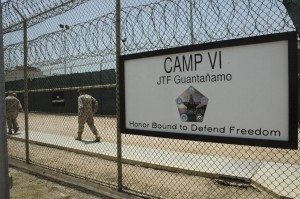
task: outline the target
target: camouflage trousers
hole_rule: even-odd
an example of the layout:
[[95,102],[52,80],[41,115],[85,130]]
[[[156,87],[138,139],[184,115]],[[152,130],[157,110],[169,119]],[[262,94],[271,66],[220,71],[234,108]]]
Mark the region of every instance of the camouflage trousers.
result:
[[91,113],[81,113],[83,114],[79,114],[78,119],[78,135],[80,138],[84,130],[84,126],[86,122],[87,123],[89,127],[93,134],[97,137],[99,137],[98,131],[97,130],[94,124],[93,114]]
[[14,129],[15,134],[19,129],[19,124],[18,126],[17,118],[18,114],[16,113],[7,113],[6,120],[7,120],[7,124],[9,131],[9,133],[12,133],[12,129]]

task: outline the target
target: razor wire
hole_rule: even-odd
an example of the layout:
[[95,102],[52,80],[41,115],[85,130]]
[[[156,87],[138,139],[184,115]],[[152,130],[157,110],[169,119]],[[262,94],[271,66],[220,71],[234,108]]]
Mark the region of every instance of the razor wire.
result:
[[[290,31],[295,29],[291,20],[281,1],[277,0],[267,1],[239,0],[213,1],[209,0],[203,1],[164,0],[144,5],[123,7],[121,14],[121,24],[122,54],[133,53],[192,44],[209,42],[267,34]],[[39,36],[28,43],[28,64],[34,66],[57,65],[81,59],[98,56],[108,56],[112,57],[115,52],[115,13],[112,12],[89,21],[72,26],[69,30],[63,30]],[[12,68],[18,66],[22,66],[23,48],[23,43],[17,43],[5,47],[5,68]],[[84,1],[75,1],[79,3]],[[75,6],[75,2],[71,5]]]
[[42,22],[48,19],[66,12],[90,0],[58,0],[60,1],[54,0],[41,1],[29,0],[10,0],[3,3],[2,6],[3,12],[2,10],[3,16],[3,30],[4,34],[15,31],[22,30],[23,28],[22,20],[23,20],[17,12],[21,12],[19,13],[28,20],[28,28]]
[[[46,137],[44,133],[52,134],[55,139],[50,146],[45,143],[39,144],[30,143],[30,163],[62,173],[109,186],[116,186],[117,164],[105,152],[115,152],[106,145],[99,145],[95,153],[86,155],[83,151],[75,151],[60,148],[62,144],[59,136],[66,136],[70,138],[66,143],[72,142],[77,131],[76,102],[77,96],[76,89],[84,87],[93,95],[100,99],[101,105],[101,110],[95,118],[95,122],[104,142],[110,145],[116,143],[116,134],[117,122],[115,118],[106,115],[115,115],[114,106],[116,100],[115,91],[115,36],[115,13],[109,11],[105,14],[93,13],[93,19],[71,25],[69,30],[53,31],[48,25],[47,34],[41,34],[28,42],[28,59],[29,69],[38,69],[42,71],[45,78],[29,79],[29,91],[23,90],[23,80],[8,82],[6,86],[16,91],[23,100],[22,93],[29,92],[29,105],[30,109],[29,122],[30,133],[41,138]],[[202,173],[198,168],[207,168],[213,174],[218,173],[221,166],[224,176],[231,177],[231,173],[253,175],[252,171],[257,168],[252,166],[254,162],[261,164],[265,161],[273,161],[277,164],[271,168],[278,169],[277,165],[284,171],[283,180],[296,179],[291,165],[299,162],[299,151],[190,141],[132,135],[123,135],[122,145],[133,146],[132,155],[145,158],[145,162],[134,161],[132,165],[123,163],[123,172],[124,190],[146,197],[172,198],[269,198],[273,195],[267,190],[261,192],[256,189],[263,189],[263,185],[251,187],[248,181],[238,184],[231,183],[230,179],[205,179],[201,177]],[[284,32],[294,30],[292,22],[280,0],[205,0],[201,1],[191,0],[159,0],[155,1],[133,0],[126,0],[121,12],[121,34],[122,54],[126,54],[179,46]],[[22,70],[24,53],[23,43],[16,43],[5,46],[5,70],[14,72],[14,67]],[[24,160],[25,154],[23,141],[11,138],[9,142],[9,155],[14,158]],[[65,106],[57,106],[52,104],[52,94],[58,91],[64,91]],[[269,180],[262,174],[258,178],[271,186],[278,186],[282,182],[275,171]],[[293,182],[288,181],[290,189],[280,190],[280,194],[291,196],[298,196],[297,181]],[[179,153],[178,160],[174,160],[165,166],[162,159],[170,160],[169,152]],[[96,147],[89,143],[93,135],[85,132],[86,146],[90,148]],[[165,151],[163,156],[151,154],[152,149]],[[181,162],[190,168],[186,171],[174,165]],[[67,66],[71,73],[82,73],[72,75],[60,73]],[[20,114],[21,130],[26,124],[24,120],[24,114]],[[192,154],[204,156],[200,158],[190,160]],[[145,5],[133,6],[133,2],[141,2]],[[96,71],[100,73],[83,74],[87,71]],[[149,149],[149,151],[140,151],[141,147]],[[100,1],[94,0],[94,5]],[[82,14],[80,9],[77,14]]]

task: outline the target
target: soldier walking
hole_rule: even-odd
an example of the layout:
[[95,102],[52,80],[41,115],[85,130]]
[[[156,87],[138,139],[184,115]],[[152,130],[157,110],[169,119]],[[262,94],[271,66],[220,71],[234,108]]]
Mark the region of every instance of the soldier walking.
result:
[[98,109],[98,101],[93,97],[87,94],[86,94],[84,90],[78,90],[80,96],[78,98],[78,136],[74,139],[81,141],[82,139],[82,134],[84,130],[84,126],[86,122],[87,123],[90,129],[95,136],[96,137],[95,142],[100,142],[100,137],[98,132],[94,124],[94,120],[93,117],[94,113],[96,113]]
[[14,129],[14,133],[17,133],[19,129],[19,126],[17,120],[19,110],[21,112],[23,112],[23,110],[22,106],[20,102],[17,98],[17,94],[11,91],[8,91],[8,95],[5,99],[6,105],[6,117],[8,129],[8,134],[12,134],[12,129]]

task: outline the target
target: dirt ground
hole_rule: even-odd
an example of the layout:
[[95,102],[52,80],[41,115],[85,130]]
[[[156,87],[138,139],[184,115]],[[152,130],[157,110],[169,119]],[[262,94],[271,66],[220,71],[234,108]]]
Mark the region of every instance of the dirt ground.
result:
[[9,168],[9,171],[13,178],[13,186],[10,190],[10,199],[104,199],[104,197],[93,195],[90,193],[86,193],[81,190],[77,190],[68,186],[61,184],[56,183],[31,174],[29,174],[23,171],[18,170],[14,168]]
[[[159,138],[154,137],[123,134],[122,139],[122,144],[143,147],[187,153],[198,154],[222,157],[227,157],[248,159],[287,163],[294,164],[299,164],[300,160],[300,150],[290,150],[271,148],[234,145],[184,140]],[[29,113],[29,131],[45,132],[49,133],[75,137],[77,130],[77,115],[57,115],[49,114]],[[117,137],[116,133],[117,123],[115,117],[94,117],[95,125],[101,136],[103,142],[117,143]],[[89,129],[87,125],[85,125],[85,130],[83,134],[83,139],[88,140],[93,140],[94,136]],[[24,120],[24,114],[19,114],[19,121],[21,129],[25,129]]]
[[[216,198],[244,198],[248,199],[255,198],[263,198],[267,199],[272,198],[268,193],[261,191],[246,183],[232,183],[224,182],[219,183],[218,179],[214,179],[195,176],[192,174],[185,174],[160,170],[142,167],[138,165],[131,165],[123,164],[122,168],[123,182],[124,189],[127,191],[134,191],[150,198],[170,198],[174,199],[189,198]],[[294,164],[299,164],[300,156],[299,150],[288,150],[259,147],[253,147],[192,141],[168,139],[131,135],[122,135],[122,145],[128,145],[173,151],[223,157],[232,157],[238,159],[248,159],[280,162]],[[117,166],[116,162],[106,160],[48,147],[30,144],[30,158],[32,163],[45,166],[63,173],[82,177],[113,186],[117,186]],[[29,131],[45,132],[49,133],[75,137],[77,130],[77,115],[61,115],[29,113]],[[116,143],[116,119],[113,117],[95,117],[95,124],[102,138],[102,142]],[[25,143],[13,140],[9,140],[8,145],[9,151],[9,155],[18,158],[24,159],[25,155],[24,144]],[[94,138],[87,125],[82,139],[89,140],[93,140]],[[24,114],[20,114],[18,119],[21,129],[24,129]],[[276,184],[276,178],[273,183]]]
[[[133,191],[134,194],[140,194],[144,197],[149,198],[188,199],[268,199],[272,198],[269,194],[243,182],[234,182],[232,183],[224,181],[219,182],[219,179],[206,178],[189,174],[185,174],[173,172],[168,172],[161,170],[142,167],[138,165],[133,165],[123,164],[122,168],[123,182],[123,188],[125,192],[129,192]],[[62,150],[36,145],[30,145],[30,157],[32,164],[46,165],[52,169],[54,168],[60,172],[68,175],[77,175],[81,177],[113,186],[117,186],[117,166],[116,162],[110,161],[95,157],[88,156]],[[13,140],[9,140],[9,151],[10,155],[17,157],[24,155],[24,143]]]

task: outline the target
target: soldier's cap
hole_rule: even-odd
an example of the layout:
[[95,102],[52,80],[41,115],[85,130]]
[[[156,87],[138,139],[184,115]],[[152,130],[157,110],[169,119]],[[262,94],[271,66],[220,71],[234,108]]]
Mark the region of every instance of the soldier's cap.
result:
[[12,90],[8,90],[10,91],[7,91],[8,96],[9,95],[13,95],[14,92]]
[[80,93],[85,93],[85,90],[83,89],[78,89],[77,92],[79,93],[82,92]]

